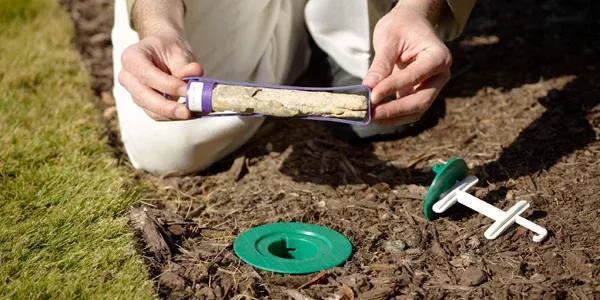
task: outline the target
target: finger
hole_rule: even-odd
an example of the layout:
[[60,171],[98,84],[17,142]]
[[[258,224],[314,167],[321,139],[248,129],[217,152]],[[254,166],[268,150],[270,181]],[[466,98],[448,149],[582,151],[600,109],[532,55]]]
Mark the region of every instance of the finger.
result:
[[[362,84],[373,88],[383,79],[389,76],[392,72],[398,57],[397,56],[397,51],[394,46],[395,45],[390,44],[390,45],[385,46],[380,50],[375,52],[375,56],[365,77],[363,80]],[[384,97],[377,97],[378,101],[379,100]]]
[[385,98],[381,99],[380,99],[378,103],[373,103],[373,100],[371,104],[376,105],[386,102],[394,101],[414,93],[415,91],[414,87],[407,87],[409,88],[402,89],[398,91],[397,91],[395,95],[391,95]]
[[154,120],[157,121],[170,121],[172,120],[163,116],[161,116],[149,110],[143,108],[144,112]]
[[436,74],[440,73],[441,69],[449,69],[449,59],[447,58],[445,53],[441,53],[440,50],[430,48],[429,50],[425,50],[420,53],[413,62],[406,66],[406,68],[397,71],[377,84],[373,89],[373,93],[376,95],[382,95],[386,97],[394,92],[409,86],[414,86],[419,84]]
[[186,64],[182,67],[178,68],[174,68],[173,73],[173,75],[179,78],[189,77],[194,76],[202,76],[203,74],[203,70],[202,66],[198,63],[194,62]]
[[[397,90],[395,94],[395,98],[393,100],[399,99],[414,93],[415,91],[415,87],[413,86],[407,86],[407,87]],[[396,64],[394,67],[393,73],[401,70],[406,67],[407,64],[401,62]],[[379,104],[385,99],[381,99],[380,102],[373,104]],[[390,97],[385,98],[386,99]]]
[[417,88],[414,93],[405,97],[386,103],[384,103],[374,107],[374,114],[373,119],[378,120],[395,118],[407,115],[422,113],[426,111],[437,96],[442,88],[448,81],[450,77],[450,72],[444,72],[433,77],[426,81]]
[[170,95],[185,96],[187,84],[182,80],[172,75],[167,74],[154,65],[147,55],[149,55],[134,47],[130,47],[124,51],[121,58],[123,66],[129,73],[136,77],[140,84]]
[[[183,67],[178,67],[174,68],[173,75],[183,79],[183,78],[197,76],[202,76],[203,74],[203,69],[202,67],[199,63],[193,62],[182,66]],[[170,100],[174,100],[177,101],[180,97],[181,96],[173,95],[169,95],[167,96]],[[186,95],[187,93],[187,88],[186,90]]]
[[397,91],[396,94],[396,99],[400,99],[409,95],[415,92],[415,91],[413,87],[408,87]]
[[185,106],[175,101],[171,101],[166,99],[161,95],[152,89],[139,82],[132,74],[125,70],[122,70],[118,77],[121,83],[129,92],[132,96],[135,103],[139,106],[153,113],[165,118],[174,120],[175,119],[188,119],[191,114]]
[[377,124],[385,126],[395,126],[414,123],[421,119],[423,115],[423,113],[413,113],[415,114],[411,114],[393,118],[387,119],[377,120],[373,122]]

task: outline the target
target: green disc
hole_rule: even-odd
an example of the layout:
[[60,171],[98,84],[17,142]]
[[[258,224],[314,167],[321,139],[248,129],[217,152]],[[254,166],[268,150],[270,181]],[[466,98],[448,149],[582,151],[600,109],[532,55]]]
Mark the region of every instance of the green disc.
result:
[[288,274],[304,274],[316,272],[337,266],[345,262],[352,253],[352,246],[349,240],[343,235],[330,229],[316,225],[303,223],[288,222],[284,223],[276,223],[259,226],[242,233],[234,242],[234,251],[244,262],[263,270]]
[[425,216],[428,220],[432,220],[437,217],[437,213],[434,212],[432,208],[434,204],[438,201],[441,194],[448,190],[459,181],[460,181],[468,176],[468,167],[464,160],[457,158],[453,158],[444,165],[437,164],[433,166],[433,170],[436,175],[427,193],[424,204],[424,212]]

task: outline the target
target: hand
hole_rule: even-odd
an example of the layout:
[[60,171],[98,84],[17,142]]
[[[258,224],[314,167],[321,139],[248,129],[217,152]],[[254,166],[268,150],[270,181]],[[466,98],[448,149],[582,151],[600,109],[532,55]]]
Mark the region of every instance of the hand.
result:
[[119,81],[128,91],[132,96],[135,103],[144,109],[149,116],[158,121],[182,119],[187,119],[192,115],[182,103],[164,98],[163,93],[176,98],[185,96],[187,84],[180,78],[188,76],[202,76],[203,72],[201,65],[197,63],[188,43],[178,37],[164,36],[150,36],[127,48],[122,55],[122,69],[118,77]]
[[[372,88],[372,100],[374,113],[373,118],[374,122],[384,125],[396,125],[416,122],[432,104],[442,88],[450,79],[450,69],[452,58],[449,50],[437,35],[433,23],[439,18],[441,6],[435,8],[435,5],[443,5],[445,1],[430,0],[426,1],[419,0],[416,5],[399,4],[376,24],[373,36],[373,42],[375,57],[362,83]],[[387,97],[395,93],[396,99],[389,102],[381,102]],[[427,4],[435,1],[435,4]]]
[[[131,17],[134,29],[138,32],[140,38],[139,42],[125,49],[121,57],[122,69],[118,77],[119,82],[128,90],[136,104],[143,108],[146,113],[155,120],[167,120],[188,119],[191,115],[190,111],[183,105],[173,100],[186,95],[186,83],[180,78],[190,76],[202,76],[203,72],[201,65],[197,63],[190,45],[184,39],[184,24],[185,6],[183,1],[163,0],[136,0],[131,9]],[[170,99],[164,98],[163,93],[168,94]]]

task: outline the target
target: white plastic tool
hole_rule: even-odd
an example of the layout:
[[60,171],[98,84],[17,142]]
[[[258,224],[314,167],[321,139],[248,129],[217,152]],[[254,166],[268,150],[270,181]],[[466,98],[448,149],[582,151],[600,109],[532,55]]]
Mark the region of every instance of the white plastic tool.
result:
[[478,182],[478,178],[474,176],[468,176],[456,184],[448,191],[441,195],[439,200],[432,207],[433,211],[437,213],[441,213],[445,211],[457,202],[474,210],[496,221],[485,231],[484,236],[488,239],[495,239],[514,223],[516,223],[536,233],[533,238],[533,242],[540,242],[544,240],[547,235],[547,230],[540,226],[520,216],[530,205],[528,202],[523,200],[518,202],[512,207],[508,211],[504,211],[466,192],[470,189]]

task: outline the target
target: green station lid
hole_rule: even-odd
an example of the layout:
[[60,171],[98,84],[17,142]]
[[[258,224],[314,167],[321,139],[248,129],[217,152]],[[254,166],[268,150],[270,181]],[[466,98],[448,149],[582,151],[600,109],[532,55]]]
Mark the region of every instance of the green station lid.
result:
[[350,256],[352,252],[352,246],[349,240],[343,235],[333,230],[318,225],[292,222],[284,222],[263,225],[251,229],[242,233],[234,242],[234,250],[238,257],[247,263],[259,269],[280,273],[293,274],[306,274],[316,272],[337,266],[345,262]]
[[468,167],[465,161],[459,158],[453,158],[444,165],[437,164],[432,167],[433,172],[437,174],[431,184],[425,199],[424,206],[424,215],[429,220],[434,220],[439,215],[433,211],[432,206],[438,201],[441,194],[447,191],[451,188],[458,182],[462,180],[468,176]]

